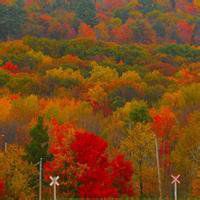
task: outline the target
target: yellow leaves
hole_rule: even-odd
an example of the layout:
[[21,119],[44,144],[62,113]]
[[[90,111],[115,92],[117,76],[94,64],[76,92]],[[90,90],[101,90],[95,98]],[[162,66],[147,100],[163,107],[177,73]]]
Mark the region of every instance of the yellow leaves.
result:
[[153,160],[149,158],[152,158],[155,151],[154,144],[154,137],[149,124],[147,124],[137,123],[133,129],[129,130],[128,129],[128,134],[126,138],[121,142],[121,150],[125,153],[126,153],[129,158],[133,161],[137,168],[140,163],[140,162],[145,163],[149,161],[147,160]]
[[38,113],[39,106],[39,102],[38,97],[34,95],[31,95],[26,97],[17,99],[18,100],[13,101],[12,106],[12,111],[11,109],[12,114],[12,118],[17,119],[17,121],[21,121],[21,122],[25,120],[28,121],[36,115],[36,113]]
[[97,83],[101,85],[105,85],[111,82],[111,80],[114,80],[118,78],[118,74],[117,74],[116,70],[112,69],[109,67],[105,67],[97,65],[96,66],[94,62],[93,64],[92,63],[93,67],[93,68],[91,72],[91,77],[89,79],[90,82],[93,83],[91,82]]
[[[173,93],[167,93],[163,96],[161,104],[164,105],[170,106],[172,108],[184,114],[184,111],[191,112],[199,108],[200,104],[200,84],[198,83],[193,83],[193,84],[183,87],[178,91]],[[185,114],[187,114],[186,112]]]
[[48,70],[46,73],[47,77],[49,77],[61,79],[73,79],[81,81],[83,81],[83,77],[81,75],[79,71],[74,71],[71,69],[64,70],[61,68],[53,68],[55,69]]
[[128,71],[124,73],[123,74],[120,79],[128,85],[134,86],[139,83],[141,83],[141,79],[139,75],[134,71]]
[[198,84],[193,84],[187,87],[185,87],[182,89],[182,93],[186,103],[186,107],[187,106],[189,105],[193,107],[194,106],[200,105],[200,83],[196,83]]
[[[137,123],[133,129],[128,131],[128,135],[126,139],[122,142],[122,147],[127,149],[129,151],[136,155],[138,153],[136,153],[139,149],[145,151],[149,151],[153,149],[147,147],[154,141],[154,139],[153,134],[149,125],[146,125],[141,123]],[[139,156],[138,159],[140,158]]]
[[[7,194],[9,198],[16,199],[26,199],[28,200],[30,198],[25,198],[25,196],[28,196],[33,198],[33,194],[31,193],[31,189],[29,186],[30,181],[33,175],[36,175],[36,168],[32,165],[30,165],[25,161],[22,158],[25,154],[23,149],[15,145],[9,145],[8,148],[7,153],[0,153],[0,177],[4,180],[5,180],[7,188]],[[20,197],[24,196],[24,198]]]
[[176,110],[177,109],[181,107],[184,103],[184,100],[180,91],[172,93],[165,93],[163,97],[162,104],[163,105],[169,106]]
[[87,94],[87,95],[89,98],[90,99],[97,102],[102,102],[106,99],[107,95],[107,94],[103,88],[99,85],[95,85],[94,87],[90,88]]
[[82,101],[84,102],[80,102],[75,100],[70,100],[66,98],[62,99],[55,99],[49,100],[44,103],[42,103],[41,111],[45,116],[48,120],[50,120],[54,118],[58,120],[58,122],[65,123],[63,122],[74,123],[81,120],[79,119],[85,120],[83,119],[87,117],[86,116],[90,115],[92,116],[93,111],[89,103]]

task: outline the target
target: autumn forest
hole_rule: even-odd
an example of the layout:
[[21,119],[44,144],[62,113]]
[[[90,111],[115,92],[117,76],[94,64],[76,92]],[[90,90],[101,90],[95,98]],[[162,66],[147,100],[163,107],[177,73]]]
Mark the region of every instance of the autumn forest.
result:
[[[167,200],[176,199],[176,194],[179,200],[200,200],[200,0],[0,0],[0,200],[49,200],[80,199],[102,199]],[[179,178],[173,182],[172,175]]]

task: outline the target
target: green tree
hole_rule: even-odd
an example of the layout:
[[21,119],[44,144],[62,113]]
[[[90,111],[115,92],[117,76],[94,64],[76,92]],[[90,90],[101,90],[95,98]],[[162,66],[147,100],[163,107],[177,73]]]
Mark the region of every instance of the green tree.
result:
[[3,39],[8,39],[11,37],[18,37],[21,33],[21,28],[23,24],[25,21],[25,13],[20,3],[17,3],[11,6],[4,5],[0,5],[0,39],[5,40]]
[[40,116],[39,115],[37,124],[31,129],[30,134],[31,138],[31,142],[27,145],[26,150],[26,154],[27,152],[26,158],[29,162],[36,163],[40,160],[40,158],[46,159],[49,157],[48,152],[48,144],[49,138],[47,130],[47,127],[44,127],[43,121],[43,117]]
[[5,72],[7,71],[1,70],[0,71],[0,87],[4,86],[8,81],[9,81],[10,77],[9,73]]
[[75,6],[75,11],[78,18],[82,20],[87,24],[92,25],[92,26],[97,24],[96,14],[96,10],[94,2],[91,0],[79,0]]
[[151,118],[150,117],[147,105],[146,104],[142,104],[138,107],[136,107],[131,111],[129,116],[130,116],[131,121],[133,121],[135,123],[141,122],[142,123],[148,122]]

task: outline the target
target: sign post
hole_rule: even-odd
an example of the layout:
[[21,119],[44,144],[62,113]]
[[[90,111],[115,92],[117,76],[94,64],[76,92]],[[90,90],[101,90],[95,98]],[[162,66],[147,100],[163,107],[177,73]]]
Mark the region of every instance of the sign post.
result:
[[54,200],[56,200],[56,186],[59,186],[58,180],[59,178],[59,176],[55,177],[50,176],[50,178],[52,182],[51,181],[50,186],[53,186],[54,190]]
[[180,175],[174,176],[175,175],[171,175],[172,179],[173,179],[171,183],[172,184],[174,184],[174,199],[177,200],[177,183],[180,184],[179,177],[180,179]]
[[40,158],[39,167],[39,200],[42,200],[42,158]]

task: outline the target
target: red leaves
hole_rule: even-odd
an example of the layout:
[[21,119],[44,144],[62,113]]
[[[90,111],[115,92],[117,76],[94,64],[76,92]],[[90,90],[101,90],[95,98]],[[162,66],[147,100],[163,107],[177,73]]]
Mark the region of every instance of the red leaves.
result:
[[170,151],[171,147],[170,134],[175,124],[175,119],[176,121],[175,115],[169,108],[165,107],[164,107],[158,112],[154,109],[151,110],[150,113],[152,117],[153,120],[152,125],[152,129],[156,135],[156,136],[160,138],[161,142],[160,148],[160,152],[159,152],[162,159],[161,160],[161,165],[167,169],[169,169],[170,163]]
[[152,128],[154,132],[158,137],[162,137],[170,133],[171,130],[175,124],[175,116],[174,114],[169,108],[165,107],[158,112],[154,109],[151,110],[150,113],[153,120],[152,127]]
[[126,42],[130,42],[133,37],[133,35],[132,30],[128,27],[129,26],[125,24],[125,25],[120,26],[112,30],[111,33],[112,34],[115,41],[118,42],[122,42],[120,43]]
[[72,143],[71,147],[74,152],[76,152],[76,159],[82,164],[86,164],[90,167],[94,167],[97,165],[102,165],[107,166],[107,161],[105,153],[106,147],[107,149],[107,144],[104,140],[97,136],[93,134],[85,132],[76,132],[75,141]]
[[132,196],[133,194],[132,181],[131,182],[133,172],[133,168],[132,167],[131,162],[125,160],[123,155],[119,155],[113,160],[111,164],[113,173],[114,180],[114,184],[118,189],[118,190],[121,195],[125,195]]
[[[107,142],[98,136],[94,134],[79,130],[75,130],[72,126],[67,124],[59,125],[54,120],[53,124],[53,128],[51,132],[52,140],[49,151],[51,152],[54,158],[52,161],[46,163],[44,168],[46,181],[48,181],[49,175],[59,175],[62,191],[68,196],[74,195],[80,197],[89,198],[118,197],[122,195],[131,196],[133,195],[132,182],[131,184],[133,170],[131,164],[125,160],[123,156],[118,156],[112,161],[109,160],[107,152]],[[76,192],[74,194],[70,193],[72,191]]]
[[12,62],[6,62],[6,64],[0,68],[14,73],[16,73],[18,70],[18,66],[13,64]]
[[109,162],[106,152],[107,144],[104,140],[97,136],[93,134],[89,133],[76,133],[76,138],[72,146],[73,151],[76,152],[76,158],[80,164],[87,164],[87,168],[84,172],[79,179],[81,186],[78,190],[81,197],[118,197],[120,193],[120,195],[127,195],[131,196],[133,194],[132,189],[131,182],[133,170],[131,164],[127,161],[125,161],[123,156],[119,156],[115,158],[112,162]]
[[4,196],[5,192],[5,185],[4,181],[0,180],[0,198]]
[[71,148],[75,153],[76,159],[79,163],[87,166],[83,173],[78,178],[81,185],[78,189],[78,192],[81,197],[87,197],[91,198],[93,197],[97,198],[106,197],[118,197],[118,193],[116,188],[112,186],[113,181],[112,177],[108,170],[109,164],[108,159],[106,153],[107,144],[104,140],[97,136],[93,134],[85,132],[81,133],[82,132],[77,132],[75,141],[72,143]]
[[117,197],[119,196],[117,189],[112,184],[113,180],[111,176],[107,170],[108,169],[100,166],[95,166],[97,167],[90,168],[85,171],[79,178],[79,180],[81,184],[79,188],[78,187],[78,192],[80,197],[94,198]]

